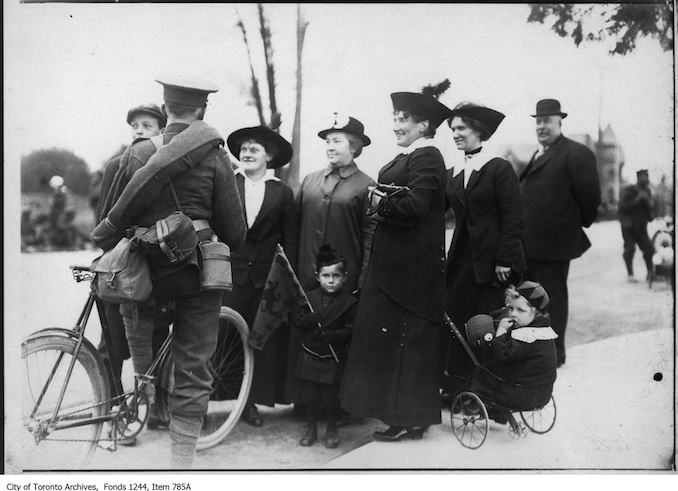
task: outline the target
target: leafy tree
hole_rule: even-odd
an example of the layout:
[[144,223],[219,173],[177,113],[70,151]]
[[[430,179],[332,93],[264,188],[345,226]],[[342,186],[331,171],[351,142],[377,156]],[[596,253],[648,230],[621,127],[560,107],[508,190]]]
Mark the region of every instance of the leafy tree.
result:
[[89,168],[86,162],[70,150],[57,148],[36,150],[21,158],[21,192],[49,192],[49,181],[54,174],[63,177],[65,184],[74,194],[85,195],[89,192],[90,184]]
[[553,21],[551,29],[561,37],[571,37],[577,47],[584,41],[602,41],[608,38],[614,39],[615,44],[608,53],[624,55],[632,52],[636,47],[637,40],[642,37],[651,37],[657,39],[664,52],[674,48],[673,33],[673,2],[661,0],[652,3],[594,4],[530,4],[529,22],[542,24]]

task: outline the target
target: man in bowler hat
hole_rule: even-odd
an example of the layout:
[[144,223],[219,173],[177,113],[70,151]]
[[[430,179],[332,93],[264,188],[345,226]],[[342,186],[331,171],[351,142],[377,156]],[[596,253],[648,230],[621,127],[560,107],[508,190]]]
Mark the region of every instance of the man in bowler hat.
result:
[[585,146],[562,135],[562,121],[568,114],[563,112],[559,101],[554,99],[544,99],[537,102],[535,118],[539,148],[520,177],[525,213],[524,233],[523,238],[530,275],[545,288],[551,300],[549,310],[553,328],[558,335],[556,342],[558,367],[566,361],[565,338],[568,316],[568,298],[567,279],[571,260],[581,256],[591,245],[582,227],[587,228],[595,221],[601,200],[599,180],[595,155]]
[[623,258],[627,269],[629,282],[636,282],[633,269],[633,259],[637,244],[643,255],[647,270],[648,281],[653,272],[652,257],[654,253],[654,247],[648,235],[647,226],[648,222],[652,220],[654,209],[654,202],[650,188],[648,171],[644,169],[636,172],[637,183],[626,187],[622,193],[619,206],[619,216],[624,244]]

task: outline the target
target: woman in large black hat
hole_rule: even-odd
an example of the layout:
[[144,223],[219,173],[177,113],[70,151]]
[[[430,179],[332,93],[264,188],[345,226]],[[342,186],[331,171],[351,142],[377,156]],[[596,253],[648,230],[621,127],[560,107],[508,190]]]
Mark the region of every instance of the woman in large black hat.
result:
[[[464,163],[449,170],[447,178],[446,195],[455,217],[455,230],[448,253],[446,302],[446,310],[455,324],[461,328],[475,314],[491,312],[503,306],[503,284],[516,278],[510,274],[525,270],[525,261],[521,245],[523,221],[523,208],[517,177],[510,163],[487,150],[483,144],[490,138],[504,118],[503,113],[474,103],[464,102],[455,107],[448,121],[457,149],[464,152]],[[473,367],[462,347],[448,335],[449,344],[445,358],[442,384],[444,393],[451,393],[458,389]]]
[[[245,246],[232,253],[233,292],[223,296],[223,304],[234,308],[252,326],[278,242],[295,268],[298,251],[298,231],[296,209],[292,189],[269,171],[287,164],[292,156],[292,146],[281,136],[265,126],[238,129],[226,138],[229,151],[239,160],[240,165],[235,171],[237,186],[248,227]],[[273,406],[277,403],[288,403],[284,394],[285,384],[285,362],[287,356],[289,338],[289,328],[277,329],[270,337],[262,351],[255,351],[254,375],[248,403],[243,414],[243,419],[255,427],[263,424],[255,404]]]
[[445,167],[442,155],[430,142],[437,128],[451,111],[436,99],[450,85],[448,80],[435,87],[428,87],[421,93],[399,92],[391,95],[394,110],[393,129],[401,153],[379,171],[379,183],[394,186],[385,189],[386,196],[374,201],[374,216],[378,224],[374,234],[370,260],[363,283],[354,332],[340,396],[343,409],[358,416],[377,418],[389,425],[386,430],[374,432],[374,438],[381,441],[399,441],[405,439],[420,439],[428,426],[441,422],[438,380],[438,327],[442,321],[444,300],[444,258]]

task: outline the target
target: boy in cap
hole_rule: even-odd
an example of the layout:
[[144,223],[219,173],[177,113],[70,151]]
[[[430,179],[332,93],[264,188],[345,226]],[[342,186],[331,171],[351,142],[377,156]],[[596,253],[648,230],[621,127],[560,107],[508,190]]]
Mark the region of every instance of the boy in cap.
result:
[[[155,104],[149,103],[133,107],[127,112],[126,121],[130,127],[132,136],[132,143],[123,154],[116,156],[105,164],[99,185],[100,187],[95,207],[95,216],[97,223],[104,219],[124,188],[128,178],[118,174],[121,162],[128,154],[132,146],[137,143],[159,135],[166,124],[166,116],[163,110]],[[105,357],[110,357],[113,370],[112,376],[111,387],[122,388],[121,375],[123,361],[131,356],[125,333],[123,318],[120,311],[122,305],[104,302],[104,310],[111,336],[112,348],[107,351],[103,335],[97,349]],[[155,333],[153,346],[158,349],[167,333],[167,325],[164,329],[160,329]],[[134,438],[129,438],[117,442],[124,445],[134,445]],[[149,427],[153,425],[152,421]]]
[[357,301],[345,286],[348,275],[346,259],[337,255],[328,244],[321,246],[315,262],[316,276],[319,286],[309,292],[308,297],[314,312],[303,311],[296,314],[293,319],[293,326],[301,332],[300,343],[301,347],[294,373],[299,382],[298,387],[298,402],[304,403],[306,408],[307,424],[305,433],[299,442],[300,446],[310,446],[317,440],[317,420],[321,403],[326,405],[327,423],[325,442],[326,448],[336,448],[339,444],[337,426],[340,410],[338,395],[339,385],[357,307]]
[[[550,399],[556,375],[556,353],[555,340],[558,336],[551,327],[550,320],[547,310],[549,303],[549,296],[540,284],[532,281],[524,281],[516,286],[510,285],[505,291],[506,308],[502,309],[495,336],[484,336],[486,352],[489,359],[483,362],[483,366],[490,371],[492,376],[482,369],[476,369],[471,380],[471,390],[481,397],[510,408],[527,410],[543,407]],[[506,416],[500,414],[491,416],[500,423],[506,423]]]

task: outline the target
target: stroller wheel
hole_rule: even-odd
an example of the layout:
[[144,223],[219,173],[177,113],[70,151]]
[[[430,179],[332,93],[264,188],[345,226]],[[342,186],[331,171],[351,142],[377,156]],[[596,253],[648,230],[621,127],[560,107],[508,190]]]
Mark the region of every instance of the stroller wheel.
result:
[[455,436],[462,445],[467,448],[474,449],[479,448],[485,440],[488,432],[488,415],[485,406],[478,396],[470,392],[463,392],[456,396],[451,405],[451,424],[452,430]]
[[556,407],[554,398],[551,396],[548,402],[544,407],[530,411],[521,411],[520,416],[527,427],[533,432],[539,434],[544,434],[551,430],[555,423],[556,415]]

